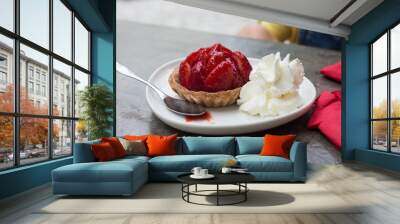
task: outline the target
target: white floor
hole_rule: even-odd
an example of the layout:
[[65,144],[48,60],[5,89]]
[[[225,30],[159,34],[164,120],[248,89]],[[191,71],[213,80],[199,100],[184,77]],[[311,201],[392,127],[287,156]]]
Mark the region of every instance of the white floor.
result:
[[[5,201],[0,201],[0,223],[9,224],[66,224],[70,223],[77,224],[92,224],[97,223],[114,224],[159,224],[177,224],[181,223],[216,224],[226,223],[231,224],[293,223],[310,224],[318,223],[363,224],[400,224],[400,173],[393,173],[355,163],[314,167],[309,173],[308,183],[317,184],[350,203],[355,202],[364,204],[361,213],[318,213],[262,214],[213,214],[209,213],[201,214],[183,214],[179,213],[169,214],[128,214],[124,213],[116,214],[78,214],[74,213],[66,214],[40,214],[35,211],[54,201],[55,197],[51,193],[51,188],[47,186],[16,196]],[[318,203],[321,195],[316,194],[306,196]]]

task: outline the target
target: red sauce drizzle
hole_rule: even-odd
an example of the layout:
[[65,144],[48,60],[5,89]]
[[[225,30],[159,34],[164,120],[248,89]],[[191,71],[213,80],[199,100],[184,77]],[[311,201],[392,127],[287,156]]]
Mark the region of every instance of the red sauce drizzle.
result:
[[212,117],[210,112],[207,112],[202,115],[198,116],[185,116],[185,121],[189,123],[189,122],[198,121],[206,120],[206,121],[210,122],[212,121]]

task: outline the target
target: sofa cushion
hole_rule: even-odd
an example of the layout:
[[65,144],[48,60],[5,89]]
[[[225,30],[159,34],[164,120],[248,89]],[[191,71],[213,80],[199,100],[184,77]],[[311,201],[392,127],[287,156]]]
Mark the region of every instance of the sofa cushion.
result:
[[293,164],[291,160],[286,159],[282,157],[272,156],[249,155],[239,155],[235,157],[238,161],[241,168],[247,168],[249,172],[292,172],[293,170]]
[[263,146],[263,137],[236,137],[237,147],[236,151],[236,155],[253,154],[259,154]]
[[144,160],[138,159],[123,159],[106,162],[102,162],[80,163],[72,164],[57,168],[52,173],[53,177],[53,181],[62,182],[131,182],[133,177],[134,173],[143,173],[139,175],[147,175],[147,164]]
[[127,162],[134,160],[139,160],[145,162],[146,162],[151,158],[147,156],[131,155],[129,156],[127,156],[123,158],[117,159],[119,160],[113,160],[116,161],[129,161]]
[[149,160],[149,170],[153,172],[156,171],[171,172],[169,171],[180,172],[190,172],[193,167],[202,167],[210,170],[215,172],[220,170],[227,162],[227,161],[231,159],[236,159],[230,155],[223,155],[209,154],[207,155],[184,155],[164,156],[154,157]]
[[181,140],[181,154],[191,155],[206,154],[219,154],[234,155],[235,151],[235,143],[233,137],[183,137]]

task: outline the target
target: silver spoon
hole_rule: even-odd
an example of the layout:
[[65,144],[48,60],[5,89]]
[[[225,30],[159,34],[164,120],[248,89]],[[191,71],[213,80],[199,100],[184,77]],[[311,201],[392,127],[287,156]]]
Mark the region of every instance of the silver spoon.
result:
[[204,107],[200,105],[191,103],[187,101],[171,97],[166,94],[158,88],[152,84],[145,80],[140,77],[126,67],[117,62],[116,64],[116,68],[119,73],[128,77],[133,78],[145,84],[155,91],[163,101],[169,110],[180,115],[189,116],[198,116],[203,115],[206,111]]

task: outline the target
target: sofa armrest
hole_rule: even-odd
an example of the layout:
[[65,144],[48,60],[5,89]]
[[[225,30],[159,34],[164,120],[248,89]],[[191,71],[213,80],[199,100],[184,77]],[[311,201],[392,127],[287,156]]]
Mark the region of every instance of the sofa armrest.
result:
[[91,145],[94,144],[99,143],[99,141],[89,141],[91,142],[75,143],[74,148],[73,159],[73,163],[78,163],[95,162],[96,160],[91,150]]
[[307,144],[303,142],[295,141],[292,145],[290,153],[290,159],[293,163],[294,168],[293,175],[295,181],[304,181],[306,180],[307,170]]

